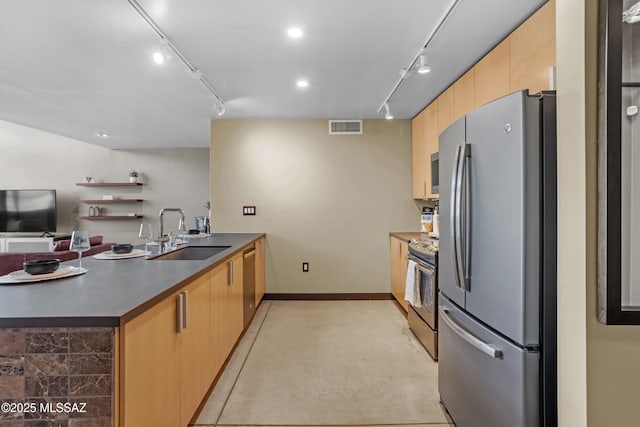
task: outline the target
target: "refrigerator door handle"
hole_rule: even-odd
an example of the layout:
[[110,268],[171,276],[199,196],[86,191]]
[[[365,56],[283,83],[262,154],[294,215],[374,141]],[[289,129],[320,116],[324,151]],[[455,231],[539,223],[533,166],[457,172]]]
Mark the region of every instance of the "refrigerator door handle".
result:
[[484,353],[493,358],[500,358],[502,355],[502,351],[481,340],[464,329],[455,322],[449,315],[449,311],[441,306],[439,310],[443,321],[459,336],[473,346]]
[[452,170],[451,187],[450,229],[453,261],[454,278],[456,287],[461,288],[458,271],[456,239],[456,211],[457,213],[456,203],[458,166],[461,148],[457,146]]
[[[470,177],[471,145],[466,143],[462,146],[461,153],[461,163],[459,175],[460,179],[459,191],[460,195],[460,205],[461,217],[458,225],[460,237],[460,245],[459,254],[460,266],[458,267],[461,273],[461,283],[466,291],[470,290],[471,273],[470,275],[471,241],[470,242],[471,231],[471,181]],[[464,196],[461,195],[464,184]]]
[[455,210],[453,211],[454,237],[454,275],[456,278],[456,286],[465,290],[464,274],[463,253],[462,224],[462,217],[463,213],[462,206],[462,195],[463,175],[465,164],[465,148],[467,143],[457,147],[456,154],[456,161],[454,182],[455,188],[453,195]]

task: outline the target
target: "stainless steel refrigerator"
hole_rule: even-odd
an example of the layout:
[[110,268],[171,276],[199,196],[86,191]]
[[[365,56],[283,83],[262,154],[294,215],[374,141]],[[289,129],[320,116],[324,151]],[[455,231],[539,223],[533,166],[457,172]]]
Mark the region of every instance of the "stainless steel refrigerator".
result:
[[439,146],[440,210],[439,294],[439,391],[442,402],[458,427],[541,426],[557,426],[556,359],[556,141],[555,94],[548,91],[530,97],[527,92],[516,92],[481,107],[456,121],[440,135]]

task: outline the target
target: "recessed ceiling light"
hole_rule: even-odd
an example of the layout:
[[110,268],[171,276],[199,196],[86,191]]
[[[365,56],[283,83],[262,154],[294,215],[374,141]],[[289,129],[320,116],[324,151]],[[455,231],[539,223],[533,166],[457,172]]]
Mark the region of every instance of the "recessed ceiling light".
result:
[[109,135],[107,133],[103,132],[100,132],[96,133],[97,136],[101,138],[107,138]]
[[159,52],[155,52],[153,55],[153,59],[156,64],[163,64],[165,59],[163,54]]
[[296,81],[296,86],[299,88],[306,88],[309,86],[309,82],[306,80],[300,80]]
[[297,27],[291,27],[293,28],[289,28],[287,32],[290,37],[294,38],[298,38],[302,37],[303,33],[302,29],[301,29]]

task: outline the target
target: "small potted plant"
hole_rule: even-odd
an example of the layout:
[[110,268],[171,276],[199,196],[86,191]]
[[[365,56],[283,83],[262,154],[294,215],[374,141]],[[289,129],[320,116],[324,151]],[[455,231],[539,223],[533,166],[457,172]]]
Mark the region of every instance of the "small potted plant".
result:
[[131,183],[137,183],[138,177],[139,176],[138,172],[134,169],[129,174],[129,179]]

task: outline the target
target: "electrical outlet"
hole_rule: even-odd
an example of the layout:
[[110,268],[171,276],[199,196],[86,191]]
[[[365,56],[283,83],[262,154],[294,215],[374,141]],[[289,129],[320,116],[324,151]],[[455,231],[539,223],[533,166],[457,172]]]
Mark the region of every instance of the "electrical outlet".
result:
[[256,207],[254,206],[243,206],[243,215],[256,215]]
[[302,271],[305,272],[309,272],[309,263],[307,262],[303,262],[302,265]]

